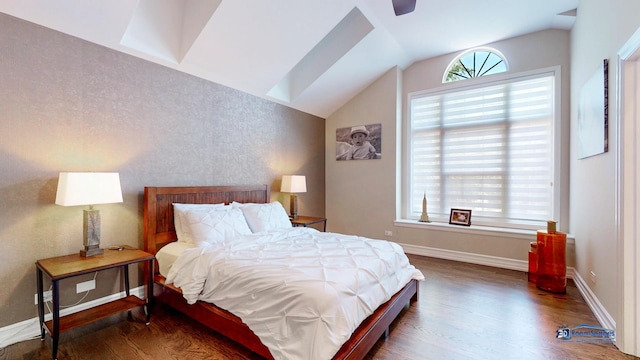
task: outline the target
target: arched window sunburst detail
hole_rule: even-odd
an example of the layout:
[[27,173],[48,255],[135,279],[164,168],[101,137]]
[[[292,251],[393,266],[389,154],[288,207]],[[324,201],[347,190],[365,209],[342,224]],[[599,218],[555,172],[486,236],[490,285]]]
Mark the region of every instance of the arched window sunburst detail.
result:
[[485,47],[472,49],[463,53],[454,59],[449,65],[443,77],[443,83],[456,81],[485,76],[487,75],[505,72],[508,70],[508,65],[504,56],[498,51],[494,49]]

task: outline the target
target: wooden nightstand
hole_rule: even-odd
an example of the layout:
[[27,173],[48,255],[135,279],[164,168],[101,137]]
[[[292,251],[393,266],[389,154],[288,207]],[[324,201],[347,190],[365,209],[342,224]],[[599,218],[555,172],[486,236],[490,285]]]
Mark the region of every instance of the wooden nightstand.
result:
[[[38,309],[41,331],[41,340],[45,339],[45,330],[49,332],[52,338],[52,358],[56,360],[57,354],[59,337],[62,332],[99,320],[120,312],[127,311],[139,306],[145,306],[147,324],[149,323],[151,312],[151,305],[153,294],[153,271],[155,259],[153,255],[125,245],[122,250],[115,250],[105,249],[104,254],[87,257],[83,257],[79,254],[75,254],[39,260],[36,262]],[[126,297],[72,314],[60,318],[59,280],[117,267],[121,267],[124,275]],[[147,292],[145,301],[130,293],[128,265],[148,261],[146,272],[147,276]],[[43,272],[51,278],[52,284],[52,320],[45,321],[44,307]]]
[[326,231],[326,225],[327,219],[325,218],[316,217],[304,216],[298,216],[298,217],[294,219],[290,219],[291,223],[295,227],[301,226],[306,227],[313,224],[319,223],[323,222],[323,231],[327,232]]

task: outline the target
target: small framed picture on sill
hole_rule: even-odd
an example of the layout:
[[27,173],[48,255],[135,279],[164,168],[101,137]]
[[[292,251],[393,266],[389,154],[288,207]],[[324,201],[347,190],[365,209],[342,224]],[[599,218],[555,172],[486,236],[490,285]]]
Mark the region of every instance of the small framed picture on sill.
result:
[[449,223],[450,224],[466,226],[470,226],[471,224],[471,210],[463,209],[451,209]]

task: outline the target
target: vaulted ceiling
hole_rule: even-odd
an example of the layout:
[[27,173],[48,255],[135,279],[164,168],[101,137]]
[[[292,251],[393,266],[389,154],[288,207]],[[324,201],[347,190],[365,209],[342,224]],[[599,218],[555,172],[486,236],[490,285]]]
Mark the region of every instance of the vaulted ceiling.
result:
[[550,28],[571,29],[579,0],[446,0],[417,0],[415,12],[396,17],[390,0],[119,0],[97,1],[63,0],[0,0],[1,12],[95,43],[322,117],[328,116],[380,76],[395,66],[405,68],[416,61]]

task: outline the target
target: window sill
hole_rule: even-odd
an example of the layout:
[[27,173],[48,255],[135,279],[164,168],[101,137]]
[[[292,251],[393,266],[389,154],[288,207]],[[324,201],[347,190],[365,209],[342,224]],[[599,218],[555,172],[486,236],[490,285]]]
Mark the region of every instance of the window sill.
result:
[[[504,237],[521,239],[531,241],[535,240],[537,232],[536,230],[530,230],[507,228],[494,227],[474,225],[468,226],[453,225],[442,222],[420,222],[416,220],[399,219],[394,221],[394,225],[400,227],[412,228],[435,231],[453,232],[478,235]],[[567,233],[567,243],[570,244],[576,243],[573,235]]]

